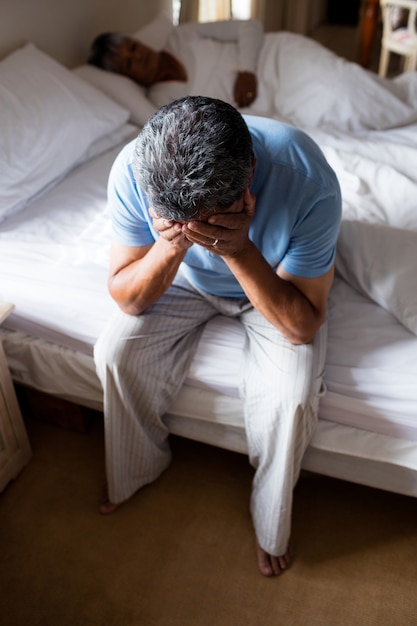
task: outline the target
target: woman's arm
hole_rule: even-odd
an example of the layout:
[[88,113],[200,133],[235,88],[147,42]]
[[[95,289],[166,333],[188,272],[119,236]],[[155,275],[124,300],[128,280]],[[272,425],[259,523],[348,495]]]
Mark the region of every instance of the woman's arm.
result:
[[224,42],[236,43],[237,47],[238,61],[237,74],[234,89],[234,99],[239,107],[245,107],[250,105],[255,99],[257,95],[257,80],[256,76],[258,60],[263,38],[263,28],[261,22],[257,20],[228,20],[224,21],[205,23],[199,23],[195,24],[196,31],[201,37],[205,37]]

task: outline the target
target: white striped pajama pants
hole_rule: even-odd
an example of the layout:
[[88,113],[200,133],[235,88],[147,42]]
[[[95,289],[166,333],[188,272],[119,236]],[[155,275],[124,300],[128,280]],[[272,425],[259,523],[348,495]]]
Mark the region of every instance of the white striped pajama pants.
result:
[[250,463],[256,468],[251,497],[251,510],[256,536],[262,548],[270,554],[278,556],[286,552],[290,534],[293,489],[299,475],[302,458],[316,426],[319,398],[321,394],[327,335],[326,323],[318,332],[313,342],[305,345],[293,345],[245,300],[215,297],[198,291],[179,275],[166,293],[140,316],[132,316],[119,312],[103,332],[95,347],[95,362],[104,393],[106,468],[109,500],[114,503],[121,503],[144,485],[153,481],[167,468],[171,459],[167,429],[162,418],[183,383],[198,340],[206,322],[215,315],[235,316],[244,325],[246,333],[241,393],[244,401],[245,424]]

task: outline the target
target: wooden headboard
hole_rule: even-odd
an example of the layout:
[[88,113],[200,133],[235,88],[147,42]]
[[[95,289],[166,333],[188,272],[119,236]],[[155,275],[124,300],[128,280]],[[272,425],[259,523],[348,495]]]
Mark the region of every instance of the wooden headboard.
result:
[[30,41],[42,50],[70,68],[85,61],[93,38],[101,32],[110,31],[131,32],[138,29],[149,21],[161,10],[170,11],[171,0],[154,0],[146,3],[139,0],[72,0],[66,3],[59,0],[0,0],[0,59],[25,43]]

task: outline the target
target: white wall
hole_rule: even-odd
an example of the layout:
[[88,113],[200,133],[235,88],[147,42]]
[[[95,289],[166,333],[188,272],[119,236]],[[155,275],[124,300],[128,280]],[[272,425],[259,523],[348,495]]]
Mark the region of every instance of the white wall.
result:
[[172,16],[171,0],[93,0],[97,3],[97,8],[94,12],[94,35],[111,30],[129,33],[133,33],[149,21],[161,10],[165,10],[168,15]]
[[99,0],[0,0],[0,59],[29,40],[62,63],[71,67],[85,61],[92,39],[102,31],[118,31],[133,32],[146,23],[162,9],[170,13],[171,0]]

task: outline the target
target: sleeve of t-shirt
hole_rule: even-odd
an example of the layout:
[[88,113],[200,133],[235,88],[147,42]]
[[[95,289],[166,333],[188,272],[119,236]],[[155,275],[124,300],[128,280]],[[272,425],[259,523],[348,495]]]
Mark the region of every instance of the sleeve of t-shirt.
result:
[[140,246],[152,244],[154,240],[150,227],[148,215],[149,205],[146,196],[137,185],[133,174],[132,157],[135,140],[124,147],[115,160],[110,172],[107,190],[108,206],[111,218],[113,236],[116,241],[127,246]]
[[254,20],[229,20],[214,22],[193,24],[198,34],[202,37],[210,38],[224,42],[236,43],[238,52],[238,71],[246,71],[256,73],[258,60],[259,55],[263,39],[263,28],[261,22],[253,19]]
[[311,278],[323,275],[329,271],[334,262],[338,235],[340,227],[341,207],[340,187],[335,183],[333,187],[325,190],[295,227],[292,233],[287,251],[280,263],[285,270],[293,275]]

